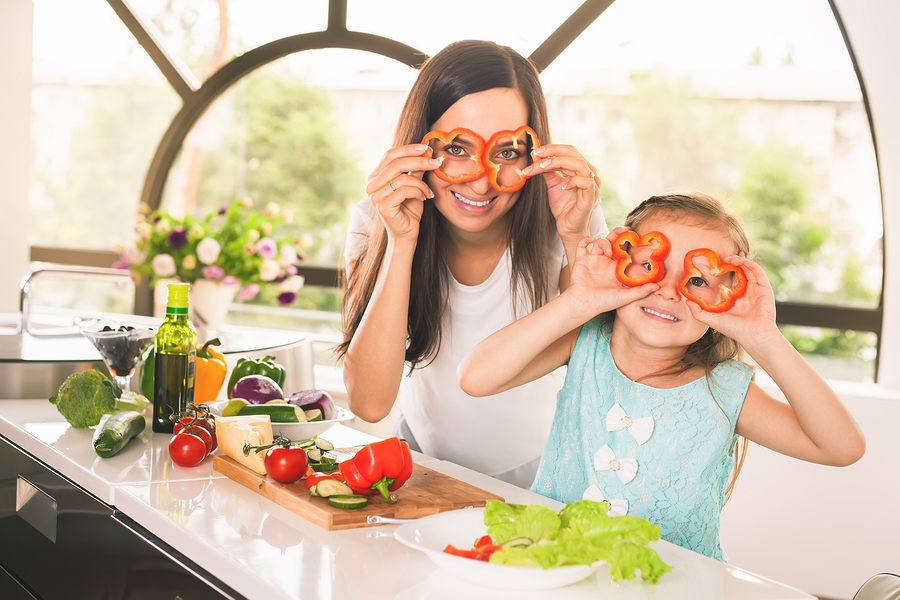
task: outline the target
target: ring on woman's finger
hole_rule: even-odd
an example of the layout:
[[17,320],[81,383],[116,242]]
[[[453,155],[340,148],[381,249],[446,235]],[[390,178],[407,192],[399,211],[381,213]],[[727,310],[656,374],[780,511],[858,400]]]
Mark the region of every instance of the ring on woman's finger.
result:
[[393,191],[396,191],[396,188],[393,183],[393,180],[389,180],[389,185]]

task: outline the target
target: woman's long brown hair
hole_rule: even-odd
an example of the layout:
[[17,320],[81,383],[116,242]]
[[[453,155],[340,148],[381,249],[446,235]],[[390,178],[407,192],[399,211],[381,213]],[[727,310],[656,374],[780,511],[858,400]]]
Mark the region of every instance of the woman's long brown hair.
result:
[[[750,258],[750,243],[742,221],[739,216],[728,209],[722,201],[707,194],[691,191],[652,196],[630,211],[625,219],[624,225],[635,230],[649,218],[662,215],[674,221],[725,232],[734,244],[736,254],[742,252]],[[680,361],[668,369],[652,374],[648,378],[681,374],[698,367],[705,370],[708,386],[711,393],[715,386],[712,371],[719,364],[730,359],[740,358],[742,351],[737,342],[710,328],[701,338],[688,347]],[[725,490],[725,503],[729,499],[744,461],[748,445],[746,438],[741,438],[740,442],[734,445],[735,468]]]
[[[424,63],[403,107],[394,136],[394,146],[419,143],[435,122],[462,97],[489,89],[506,88],[518,90],[528,109],[528,123],[535,131],[542,144],[550,143],[546,104],[535,66],[511,48],[486,41],[468,40],[451,44]],[[425,202],[412,267],[408,313],[406,362],[411,368],[432,361],[440,348],[443,316],[448,302],[450,275],[442,250],[445,233],[445,220],[431,202]],[[547,187],[542,176],[528,180],[520,192],[519,198],[509,212],[508,236],[511,259],[511,293],[515,310],[523,300],[529,304],[522,309],[534,309],[547,302],[557,281],[547,267],[547,254],[555,235],[555,222],[549,207]],[[382,222],[376,215],[366,248],[344,280],[344,296],[342,302],[343,340],[335,349],[339,361],[343,359],[358,328],[374,291],[376,280],[387,248],[387,235]]]

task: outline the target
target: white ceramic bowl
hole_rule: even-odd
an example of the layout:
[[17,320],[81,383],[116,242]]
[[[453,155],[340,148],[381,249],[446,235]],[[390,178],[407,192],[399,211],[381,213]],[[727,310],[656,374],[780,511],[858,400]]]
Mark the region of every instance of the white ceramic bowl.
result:
[[401,525],[394,531],[395,538],[406,546],[424,552],[435,564],[459,578],[479,585],[516,590],[538,590],[558,588],[578,582],[592,575],[601,563],[544,569],[499,565],[444,553],[443,549],[449,544],[461,549],[470,549],[476,539],[486,533],[484,522],[484,508],[471,508],[444,512],[421,518]]
[[[352,412],[339,406],[335,406],[335,417],[328,420],[300,423],[272,423],[273,435],[281,435],[295,441],[302,441],[322,434],[332,428],[336,424],[351,420],[355,417]],[[230,401],[224,400],[206,404],[214,416],[221,416],[222,408]]]

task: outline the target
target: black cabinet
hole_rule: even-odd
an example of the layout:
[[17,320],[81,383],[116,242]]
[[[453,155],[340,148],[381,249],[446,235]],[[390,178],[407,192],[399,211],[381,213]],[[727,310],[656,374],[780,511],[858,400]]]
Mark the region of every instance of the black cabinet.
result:
[[23,599],[60,600],[200,600],[242,597],[147,531],[127,516],[107,505],[0,436],[0,598]]

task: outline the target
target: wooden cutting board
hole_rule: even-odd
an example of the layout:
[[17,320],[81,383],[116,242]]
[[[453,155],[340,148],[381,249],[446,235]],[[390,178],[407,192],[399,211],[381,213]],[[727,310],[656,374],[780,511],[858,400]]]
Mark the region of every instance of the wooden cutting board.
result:
[[394,504],[389,504],[378,494],[369,497],[369,504],[361,509],[342,509],[329,506],[326,498],[311,497],[303,482],[287,484],[279,483],[268,477],[257,473],[225,455],[215,455],[213,465],[215,470],[250,489],[328,530],[334,530],[367,527],[366,519],[370,515],[399,518],[415,518],[470,506],[484,506],[488,499],[504,500],[503,498],[429,468],[414,463],[413,475],[396,493],[400,499]]

